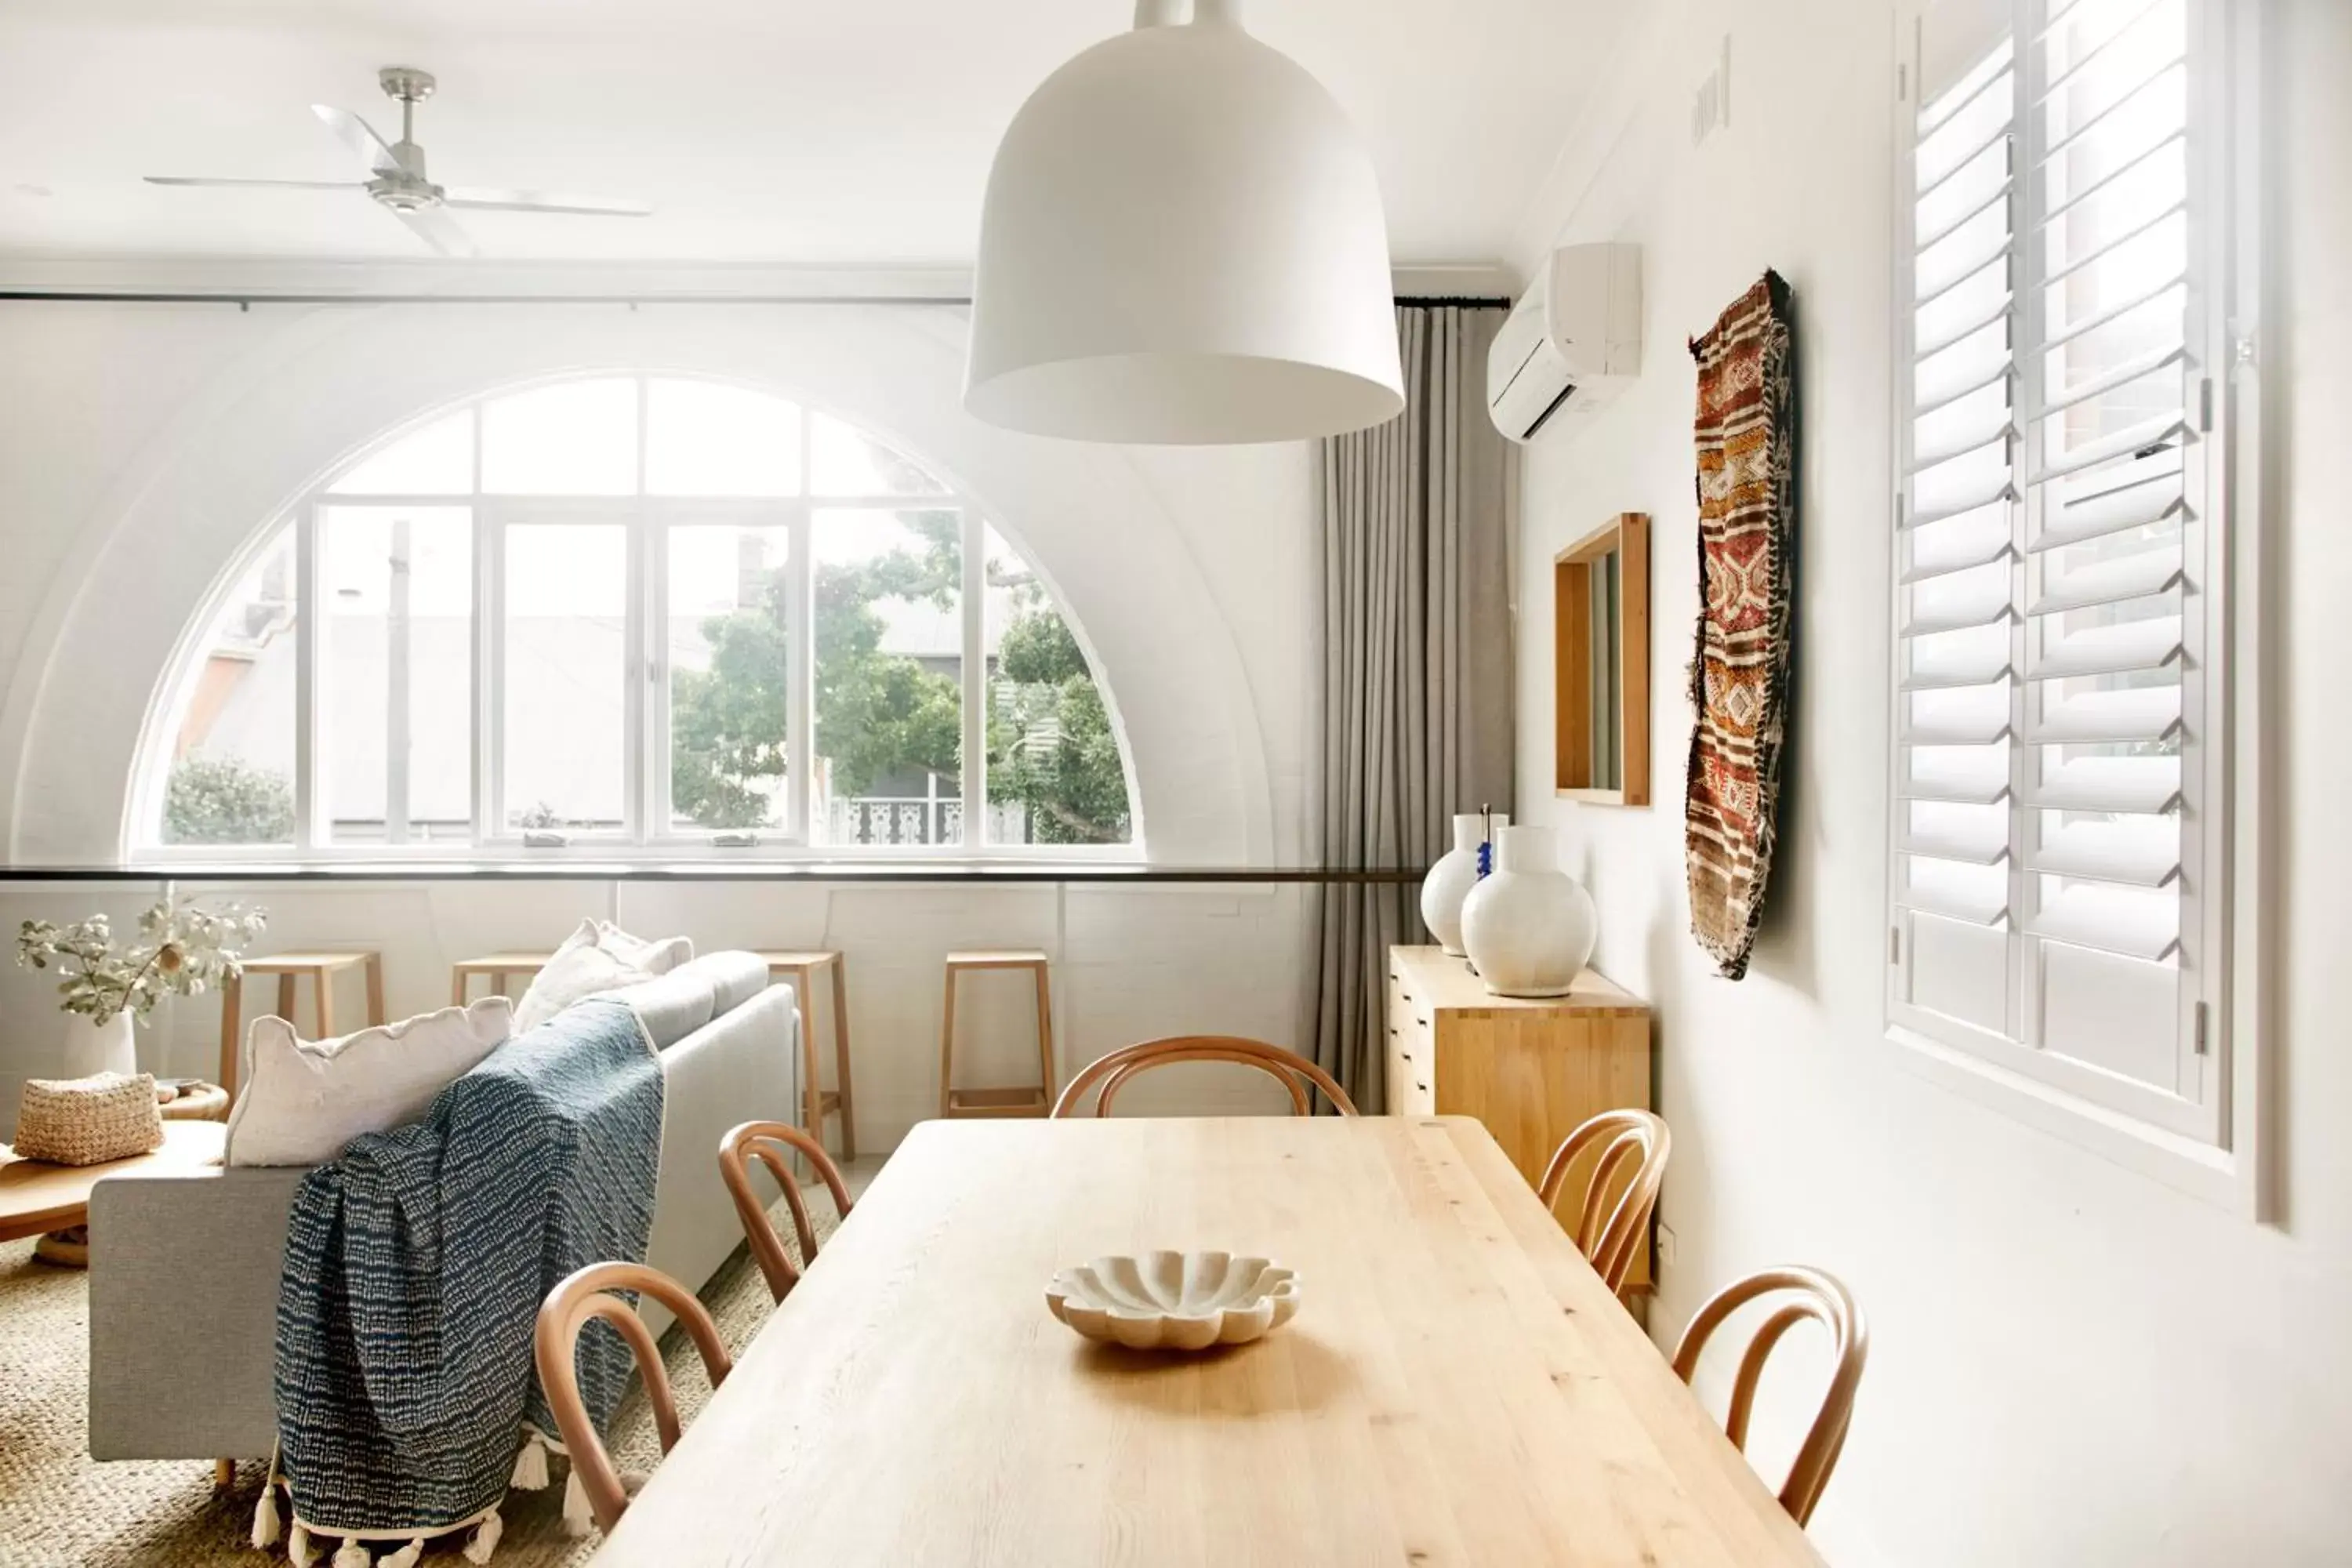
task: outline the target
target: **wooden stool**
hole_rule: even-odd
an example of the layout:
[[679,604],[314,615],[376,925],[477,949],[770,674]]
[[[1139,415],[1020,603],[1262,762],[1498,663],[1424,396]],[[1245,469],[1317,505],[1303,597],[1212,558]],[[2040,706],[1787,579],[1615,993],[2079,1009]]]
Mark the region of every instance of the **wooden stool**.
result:
[[[1038,950],[952,951],[946,957],[945,1006],[943,1015],[940,1116],[944,1118],[1046,1116],[1055,1093],[1047,954]],[[959,1089],[954,1086],[953,1066],[958,976],[966,971],[1025,968],[1034,973],[1041,1082],[1037,1086],[992,1089]]]
[[[761,951],[754,954],[767,963],[772,978],[789,975],[793,983],[803,1058],[803,1130],[822,1145],[825,1114],[834,1113],[839,1116],[842,1159],[856,1159],[852,1077],[845,1001],[845,959],[837,950]],[[837,1089],[821,1089],[812,988],[815,970],[831,969],[833,1027]]]
[[554,955],[545,952],[505,952],[459,961],[452,964],[452,1005],[467,1005],[469,978],[477,974],[488,977],[488,994],[504,994],[510,980],[514,975],[535,976]]
[[364,968],[367,1026],[386,1023],[380,956],[373,949],[345,952],[288,952],[243,961],[243,979],[223,984],[219,1085],[233,1100],[236,1091],[241,1042],[241,1007],[243,983],[259,975],[278,975],[276,1016],[294,1021],[298,982],[304,975],[312,979],[315,1003],[315,1039],[334,1038],[333,978],[337,973]]

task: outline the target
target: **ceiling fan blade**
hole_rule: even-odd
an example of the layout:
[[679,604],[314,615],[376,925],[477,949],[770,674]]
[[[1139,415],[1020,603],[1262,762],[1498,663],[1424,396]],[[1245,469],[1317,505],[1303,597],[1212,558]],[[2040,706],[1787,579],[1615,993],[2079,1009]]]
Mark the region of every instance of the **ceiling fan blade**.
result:
[[313,113],[359,158],[371,175],[396,172],[401,166],[391,146],[362,119],[354,113],[331,106],[314,103],[311,107]]
[[475,244],[460,226],[437,205],[410,210],[386,208],[436,251],[445,256],[471,257],[477,253]]
[[653,209],[644,204],[532,190],[467,187],[447,187],[443,196],[446,206],[488,210],[531,211],[612,216],[649,216]]
[[362,190],[365,188],[363,182],[173,176],[143,176],[145,183],[172,186],[193,186],[263,187],[348,190]]

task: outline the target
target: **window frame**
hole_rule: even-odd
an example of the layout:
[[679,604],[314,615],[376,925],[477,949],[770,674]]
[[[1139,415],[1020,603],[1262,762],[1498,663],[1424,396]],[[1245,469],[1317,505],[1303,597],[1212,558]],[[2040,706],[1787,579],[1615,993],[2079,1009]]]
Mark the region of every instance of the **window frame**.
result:
[[[2182,844],[2176,1062],[2199,1075],[2193,1101],[2042,1049],[2032,1020],[2011,1037],[1907,1002],[1912,918],[1904,905],[1906,827],[1903,658],[1889,658],[1885,988],[1885,1030],[1903,1066],[1979,1101],[2249,1217],[2266,1217],[2272,1203],[2260,1150],[2264,1075],[2259,1047],[2260,826],[2255,817],[2261,644],[2252,601],[2240,606],[2241,584],[2259,584],[2266,521],[2260,487],[2262,150],[2258,112],[2261,31],[2252,8],[2187,0],[2189,289],[2186,309],[2188,438],[2183,489],[2194,520],[2182,546],[2193,574],[2183,602],[2182,725]],[[1910,5],[1896,31],[1891,240],[1893,364],[1889,519],[1900,521],[1913,461],[1914,205],[1925,5]],[[2031,877],[2015,845],[2035,843],[2038,811],[2014,798],[2024,731],[2011,742],[2011,911],[2005,931],[2012,1004],[2032,1012],[2047,942],[2019,929],[2018,882]],[[2030,120],[2044,86],[2039,34],[2066,0],[2012,0],[2007,37],[2013,40],[2019,168],[2032,167]],[[2012,422],[2021,451],[2043,366],[2039,274],[2019,269],[2011,281],[2020,317],[2012,329]],[[2011,195],[2012,265],[2025,268],[2033,220],[2027,180]],[[1891,643],[1902,648],[1906,600],[1899,538],[1888,569]],[[2036,503],[2022,497],[2011,502],[2013,519]]]
[[[256,536],[213,586],[180,641],[142,732],[125,837],[138,860],[191,867],[290,862],[328,866],[440,861],[516,863],[1006,862],[1145,863],[1144,826],[1123,717],[1076,616],[1013,534],[955,482],[895,440],[799,394],[718,377],[655,371],[589,371],[497,387],[406,421],[338,465]],[[467,509],[474,551],[469,659],[472,835],[465,841],[335,843],[318,754],[321,514],[333,509]],[[955,512],[961,544],[961,843],[869,845],[815,842],[811,769],[815,755],[814,517],[831,510]],[[506,814],[506,543],[509,529],[537,522],[614,521],[626,529],[622,827],[612,832],[567,831],[562,845],[530,845]],[[672,806],[667,585],[670,529],[701,525],[781,527],[787,532],[786,587],[793,605],[784,820],[747,846],[719,846],[719,830],[677,826]],[[1119,750],[1129,806],[1129,840],[1108,845],[989,843],[985,545],[991,531],[1025,560],[1084,651]],[[226,597],[288,531],[295,542],[294,842],[272,845],[165,844],[160,831],[175,725]],[[637,492],[625,495],[489,494],[483,489],[483,409],[494,401],[543,386],[609,379],[635,381]],[[800,494],[754,497],[655,495],[646,491],[650,383],[694,380],[774,397],[798,407]],[[471,489],[446,493],[337,493],[334,485],[373,455],[460,413],[472,423]],[[821,415],[913,459],[941,488],[925,493],[815,494],[811,426]],[[387,717],[389,744],[406,728],[405,714]]]

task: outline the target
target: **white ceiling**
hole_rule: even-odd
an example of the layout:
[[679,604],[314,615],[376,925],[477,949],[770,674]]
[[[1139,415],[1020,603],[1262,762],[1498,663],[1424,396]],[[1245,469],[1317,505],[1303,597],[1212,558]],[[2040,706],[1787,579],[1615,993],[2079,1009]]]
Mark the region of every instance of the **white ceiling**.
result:
[[[970,263],[984,179],[997,135],[1028,90],[1065,58],[1129,22],[1122,0],[8,0],[0,17],[0,256],[407,258],[427,253],[399,224],[355,193],[179,190],[141,184],[146,173],[333,180],[352,174],[347,157],[306,109],[315,100],[346,106],[394,135],[398,114],[373,80],[383,64],[418,64],[441,79],[417,130],[436,180],[645,199],[660,210],[643,221],[469,212],[464,218],[486,258],[950,266]],[[1400,266],[1499,258],[1637,8],[1620,0],[1249,0],[1251,29],[1307,67],[1335,92],[1372,146]]]

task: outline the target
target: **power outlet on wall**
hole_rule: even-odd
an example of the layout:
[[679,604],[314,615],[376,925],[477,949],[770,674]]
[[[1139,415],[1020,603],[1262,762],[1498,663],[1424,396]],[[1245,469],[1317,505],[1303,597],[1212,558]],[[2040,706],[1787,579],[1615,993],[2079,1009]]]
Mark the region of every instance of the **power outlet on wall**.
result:
[[1662,1271],[1676,1264],[1676,1237],[1673,1229],[1662,1222],[1655,1226],[1656,1252],[1658,1266]]
[[1727,34],[1722,40],[1718,57],[1712,68],[1695,91],[1691,113],[1692,145],[1702,146],[1716,132],[1728,127],[1731,39]]

